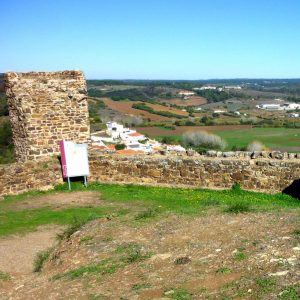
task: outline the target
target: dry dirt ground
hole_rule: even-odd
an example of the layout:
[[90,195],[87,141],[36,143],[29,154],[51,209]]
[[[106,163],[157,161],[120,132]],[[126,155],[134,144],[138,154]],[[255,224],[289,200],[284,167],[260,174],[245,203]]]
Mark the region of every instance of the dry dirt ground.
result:
[[[0,270],[10,273],[11,278],[0,279],[0,299],[161,299],[279,299],[300,299],[291,297],[299,290],[289,287],[300,283],[300,249],[299,212],[294,210],[286,210],[274,212],[262,212],[239,214],[228,214],[211,209],[196,216],[177,215],[169,213],[159,213],[149,214],[147,209],[136,203],[119,203],[100,200],[96,205],[116,207],[116,211],[124,211],[88,223],[68,239],[59,241],[40,273],[32,273],[29,269],[36,251],[53,245],[54,235],[60,228],[42,228],[37,231],[18,237],[10,237],[0,240],[0,255],[7,255],[7,259],[0,259]],[[68,194],[69,200],[65,200],[66,194],[50,195],[53,207],[61,203],[73,205],[79,199],[84,199],[84,193]],[[93,197],[100,198],[98,193],[86,193],[87,198],[90,204]],[[47,195],[34,202],[43,205]],[[22,257],[23,250],[31,253]],[[14,257],[16,261],[11,263],[14,267],[9,266]]]
[[193,96],[186,100],[185,100],[177,98],[178,99],[173,99],[165,101],[166,102],[173,104],[175,104],[179,106],[199,106],[203,105],[207,103],[207,99],[206,99],[202,97],[197,96]]
[[132,109],[132,105],[135,103],[132,101],[114,101],[108,98],[104,98],[102,99],[106,106],[113,110],[117,111],[123,114],[141,117],[145,119],[149,119],[152,121],[168,121],[171,119],[170,118],[163,116],[158,115],[149,113],[149,112],[133,108]]

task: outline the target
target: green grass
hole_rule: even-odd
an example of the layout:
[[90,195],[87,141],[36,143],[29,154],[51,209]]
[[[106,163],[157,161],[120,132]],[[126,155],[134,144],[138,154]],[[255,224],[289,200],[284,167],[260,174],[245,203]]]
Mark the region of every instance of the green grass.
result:
[[233,259],[236,261],[241,261],[246,259],[248,257],[241,251],[236,252],[233,256]]
[[226,267],[222,267],[220,268],[215,272],[218,274],[228,274],[232,272],[232,270],[230,268]]
[[133,243],[127,243],[129,244],[119,245],[116,250],[113,257],[105,259],[98,263],[91,264],[86,266],[82,266],[78,268],[68,271],[64,273],[58,274],[53,277],[54,280],[63,279],[72,280],[84,276],[91,274],[102,275],[111,274],[115,272],[119,269],[129,264],[143,261],[151,256],[149,253],[143,253],[141,250],[141,246],[137,244]]
[[292,300],[299,300],[300,298],[300,284],[294,284],[296,285],[292,285],[285,288],[278,296],[279,299]]
[[[105,215],[104,209],[100,208],[70,208],[57,211],[47,208],[38,209],[17,211],[0,211],[0,236],[36,230],[38,226],[49,224],[70,225],[74,223],[74,218],[81,220],[85,220],[100,217]],[[64,234],[67,238],[68,233]]]
[[158,212],[158,209],[149,208],[145,211],[140,212],[135,216],[135,220],[141,220],[150,219],[156,216],[157,216]]
[[88,235],[83,237],[80,239],[80,244],[88,244],[95,238],[92,236]]
[[125,253],[125,255],[121,257],[121,260],[127,264],[135,263],[136,262],[140,262],[144,260],[149,258],[152,255],[149,253],[143,253],[140,245],[134,243],[130,243],[128,244],[119,246],[116,250],[117,253]]
[[43,251],[38,252],[38,253],[35,258],[34,263],[34,267],[33,271],[36,272],[40,272],[42,269],[44,264],[48,259],[53,249],[51,248],[50,248]]
[[151,286],[151,284],[149,283],[137,283],[132,286],[132,290],[137,291],[143,289],[150,288]]
[[11,277],[8,273],[0,271],[0,283],[2,281],[6,281],[11,279]]
[[180,300],[187,300],[191,299],[191,295],[189,291],[187,289],[181,288],[177,288],[179,289],[168,289],[164,294],[165,296],[171,299]]
[[[269,211],[281,209],[289,209],[300,208],[300,201],[287,195],[279,194],[272,195],[261,193],[249,192],[241,190],[236,187],[230,190],[187,189],[181,188],[151,187],[147,186],[106,184],[91,183],[87,189],[80,184],[72,183],[73,191],[81,190],[100,191],[102,199],[118,203],[135,203],[147,207],[146,210],[135,215],[134,220],[145,220],[153,218],[158,214],[169,213],[192,215],[200,214],[204,211],[211,208],[217,209],[221,212],[225,210],[236,213],[253,211]],[[0,203],[0,236],[17,233],[35,230],[38,226],[48,224],[71,225],[64,234],[66,239],[85,222],[91,219],[102,217],[108,214],[114,208],[96,207],[88,207],[68,208],[60,210],[54,210],[50,208],[30,209],[13,211],[13,206],[19,202],[42,195],[60,191],[64,193],[73,193],[68,191],[67,184],[57,186],[54,190],[46,192],[39,192],[35,191],[15,196],[6,197]],[[74,224],[74,220],[78,220],[78,225]],[[123,213],[128,215],[128,209]]]
[[252,210],[250,204],[246,202],[239,201],[235,203],[230,203],[224,210],[225,212],[238,214],[239,213],[243,213],[250,212]]
[[123,266],[122,264],[116,261],[114,261],[110,259],[105,259],[97,264],[93,264],[86,266],[82,266],[73,270],[55,275],[52,279],[54,280],[63,279],[72,280],[85,276],[89,274],[94,274],[103,275],[115,273],[119,268]]
[[241,147],[245,147],[254,140],[258,140],[270,148],[280,148],[299,147],[300,129],[288,128],[248,128],[248,129],[225,131],[220,131],[215,133],[217,134],[226,140],[230,149],[234,146]]
[[[276,210],[282,208],[300,208],[300,201],[287,195],[281,194],[270,195],[268,194],[244,191],[228,190],[219,191],[214,190],[202,189],[169,188],[161,187],[152,187],[132,185],[96,184],[90,184],[90,189],[101,191],[102,198],[112,201],[123,202],[144,202],[148,205],[153,205],[154,208],[159,208],[160,212],[172,212],[182,214],[190,214],[192,215],[201,213],[207,204],[219,204],[217,205],[224,208],[235,203],[244,203],[258,210]],[[209,201],[206,199],[214,199]]]
[[263,293],[267,293],[271,291],[275,288],[276,284],[276,280],[275,278],[263,277],[262,278],[258,278],[256,281],[256,283],[259,289],[259,292]]
[[[300,152],[300,146],[299,142],[300,138],[300,129],[294,128],[251,128],[236,130],[226,130],[226,126],[224,126],[225,131],[219,131],[213,132],[224,139],[225,139],[228,145],[226,150],[230,150],[234,146],[238,148],[243,148],[253,141],[258,140],[271,149],[285,149],[291,152],[296,151],[294,152]],[[175,142],[180,143],[182,136],[177,134],[175,130],[173,136],[172,131],[168,131],[168,136]],[[164,137],[160,136],[153,136],[160,140]],[[298,148],[297,151],[293,148]],[[201,130],[201,127],[198,128]]]

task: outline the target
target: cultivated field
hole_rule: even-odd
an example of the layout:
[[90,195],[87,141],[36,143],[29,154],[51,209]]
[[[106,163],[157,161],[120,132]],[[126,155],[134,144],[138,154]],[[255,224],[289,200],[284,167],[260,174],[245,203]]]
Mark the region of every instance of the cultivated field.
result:
[[183,116],[188,117],[188,112],[184,111],[181,110],[176,108],[168,107],[161,105],[157,104],[147,103],[146,105],[149,107],[153,108],[156,111],[165,111],[173,113],[179,115]]
[[175,104],[179,106],[200,106],[207,103],[207,99],[206,99],[202,97],[196,96],[191,96],[193,97],[188,97],[190,98],[186,100],[180,99],[173,99],[165,101],[166,102],[173,104]]
[[166,121],[170,120],[170,118],[163,116],[158,115],[149,113],[149,112],[133,108],[132,109],[132,105],[136,102],[130,101],[114,101],[110,99],[106,98],[102,98],[103,102],[110,108],[121,113],[129,115],[142,117],[144,119],[149,119],[152,121]]
[[270,195],[241,191],[237,186],[230,191],[217,191],[190,189],[147,187],[128,185],[93,184],[89,186],[90,191],[62,192],[67,187],[59,187],[56,192],[32,193],[22,196],[10,197],[0,202],[1,211],[0,266],[0,299],[184,299],[299,299],[299,279],[300,237],[299,222],[300,202],[286,195]]

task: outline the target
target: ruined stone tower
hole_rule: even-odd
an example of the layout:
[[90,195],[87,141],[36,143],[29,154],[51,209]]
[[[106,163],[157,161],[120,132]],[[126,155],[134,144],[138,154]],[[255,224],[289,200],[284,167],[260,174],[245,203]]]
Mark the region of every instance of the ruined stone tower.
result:
[[12,129],[15,148],[16,160],[21,161],[32,160],[41,157],[59,153],[59,147],[58,142],[63,139],[73,141],[77,143],[88,143],[90,132],[88,110],[86,82],[82,71],[64,71],[62,72],[35,72],[21,73],[9,72],[5,74],[5,87],[8,100],[9,112]]

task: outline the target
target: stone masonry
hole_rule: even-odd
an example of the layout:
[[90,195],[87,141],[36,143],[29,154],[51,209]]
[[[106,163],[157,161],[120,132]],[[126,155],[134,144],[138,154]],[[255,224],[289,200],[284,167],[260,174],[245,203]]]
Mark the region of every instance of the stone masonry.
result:
[[61,72],[35,72],[21,73],[9,72],[5,74],[5,88],[8,101],[10,120],[12,125],[13,137],[15,148],[15,152],[17,161],[22,162],[59,153],[59,147],[58,142],[63,139],[73,141],[77,143],[85,143],[89,142],[90,132],[88,111],[86,82],[82,71],[65,71]]
[[[300,157],[283,158],[258,158],[252,159],[248,157],[215,157],[199,156],[195,157],[167,155],[142,155],[126,156],[114,154],[101,154],[96,151],[90,151],[90,173],[89,182],[127,183],[162,186],[206,188],[217,189],[229,189],[235,182],[239,183],[243,189],[260,192],[273,193],[280,192],[287,188],[296,180],[300,180]],[[60,163],[57,158],[51,157],[35,161],[30,161],[8,165],[0,165],[0,196],[19,193],[36,189],[48,189],[63,182]]]

